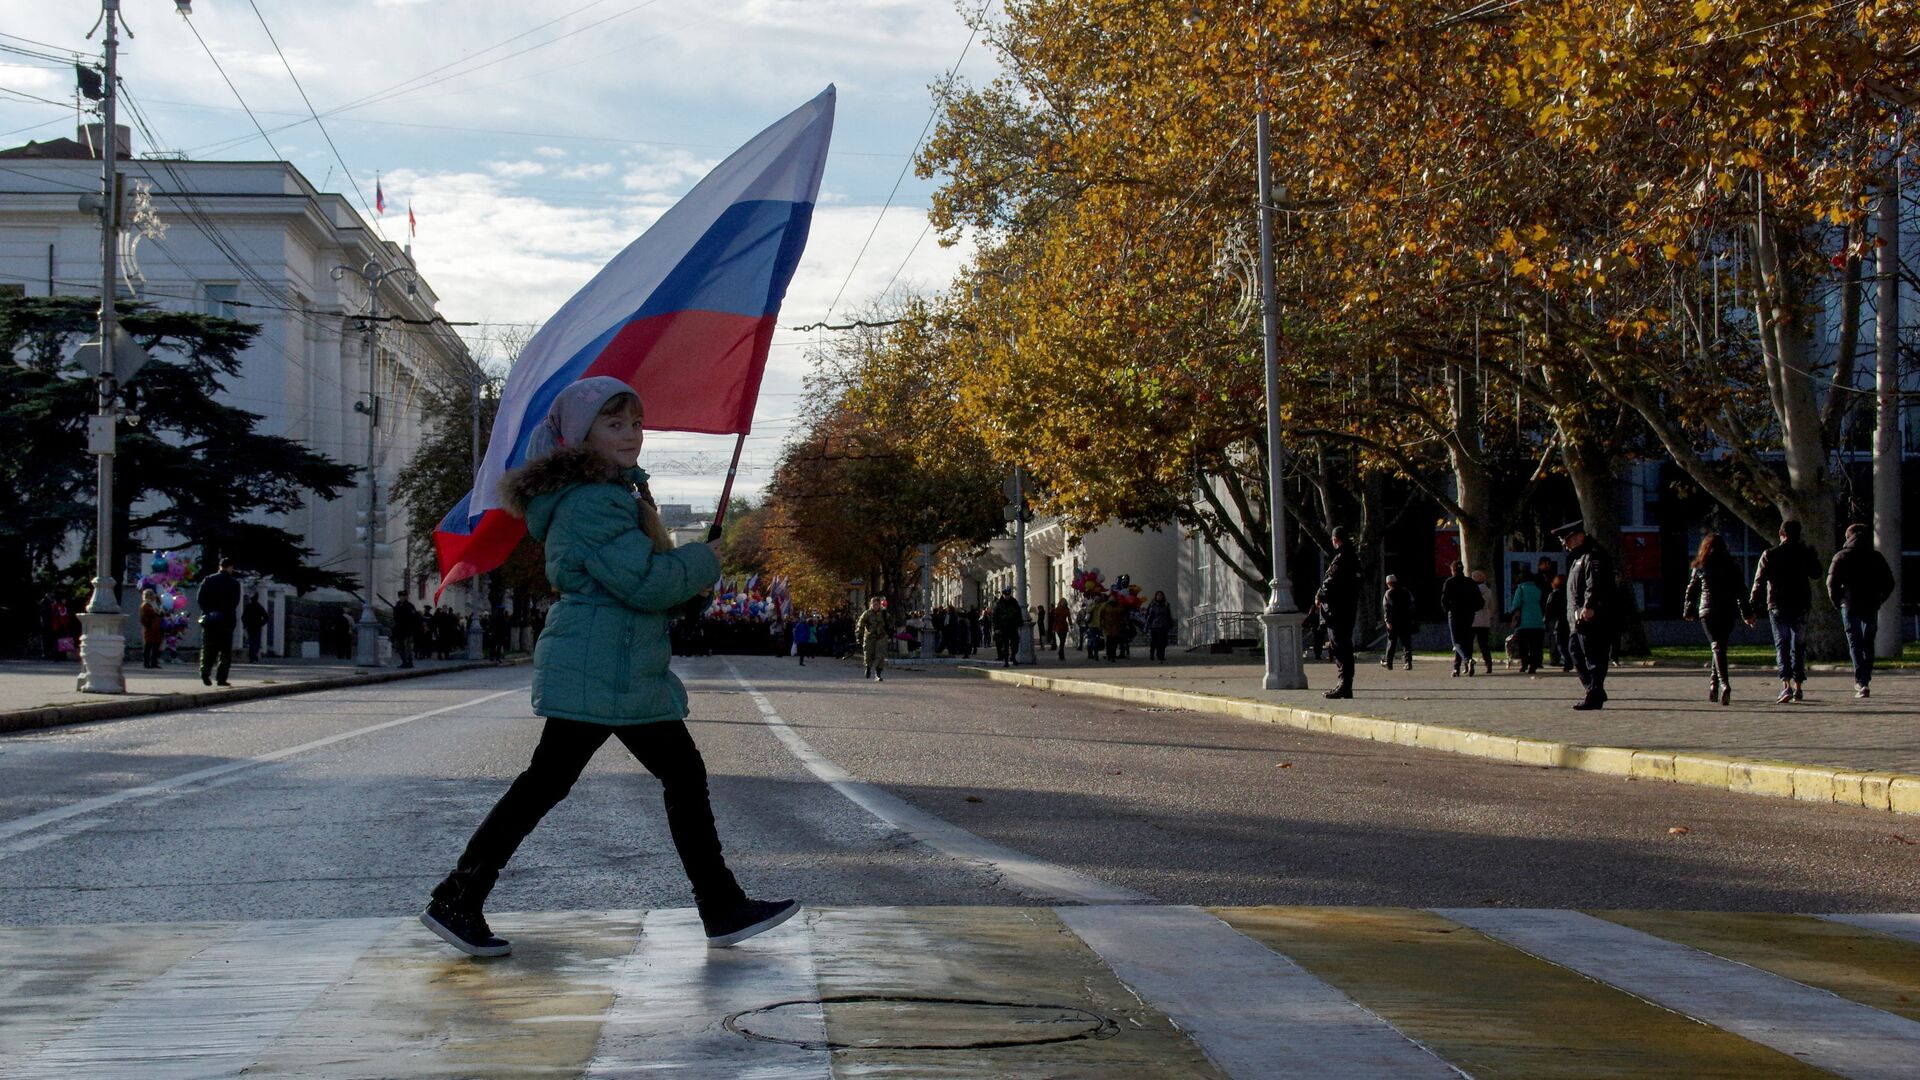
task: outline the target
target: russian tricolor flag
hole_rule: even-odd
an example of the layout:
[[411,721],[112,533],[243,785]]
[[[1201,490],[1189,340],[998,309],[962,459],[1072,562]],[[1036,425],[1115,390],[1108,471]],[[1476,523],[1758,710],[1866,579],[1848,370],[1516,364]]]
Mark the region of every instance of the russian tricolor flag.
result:
[[497,488],[504,473],[524,463],[528,439],[562,388],[584,377],[604,375],[621,378],[640,394],[648,429],[743,435],[748,433],[778,311],[805,244],[832,128],[836,89],[831,86],[728,157],[565,304],[529,341],[509,375],[474,489],[447,514],[435,532],[442,587],[500,566],[524,533],[524,522],[500,509]]

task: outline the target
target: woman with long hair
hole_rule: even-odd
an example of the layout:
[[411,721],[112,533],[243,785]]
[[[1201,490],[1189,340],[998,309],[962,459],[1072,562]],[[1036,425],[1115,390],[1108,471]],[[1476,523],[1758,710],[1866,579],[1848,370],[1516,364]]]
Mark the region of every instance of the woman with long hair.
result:
[[1721,534],[1709,532],[1703,537],[1694,560],[1685,595],[1683,617],[1688,621],[1699,621],[1705,630],[1711,650],[1709,699],[1724,705],[1730,704],[1728,641],[1735,622],[1749,620],[1751,612],[1742,572]]

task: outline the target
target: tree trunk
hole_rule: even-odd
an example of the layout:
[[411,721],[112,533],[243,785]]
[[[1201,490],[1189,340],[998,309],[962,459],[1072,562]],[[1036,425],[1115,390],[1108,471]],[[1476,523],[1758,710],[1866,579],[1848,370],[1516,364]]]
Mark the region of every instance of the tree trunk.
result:
[[1452,424],[1446,443],[1449,462],[1455,479],[1462,560],[1468,572],[1483,570],[1496,582],[1502,528],[1494,507],[1495,481],[1483,458],[1478,407],[1479,379],[1463,365],[1454,365],[1449,383]]

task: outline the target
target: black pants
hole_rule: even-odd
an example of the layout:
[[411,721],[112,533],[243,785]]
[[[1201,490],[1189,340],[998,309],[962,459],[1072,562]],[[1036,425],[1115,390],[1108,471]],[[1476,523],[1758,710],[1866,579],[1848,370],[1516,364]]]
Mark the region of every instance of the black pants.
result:
[[1572,632],[1568,623],[1560,622],[1550,626],[1549,631],[1552,636],[1558,656],[1558,662],[1563,672],[1573,670],[1573,661],[1571,649]]
[[160,656],[163,642],[157,641],[143,643],[143,667],[151,669],[156,669],[160,667]]
[[1388,635],[1388,648],[1384,663],[1389,667],[1393,665],[1397,651],[1404,651],[1406,661],[1410,666],[1413,650],[1413,631],[1389,628]]
[[200,674],[204,679],[210,676],[218,683],[228,683],[232,660],[233,624],[202,624],[203,640],[200,657]]
[[257,629],[250,629],[245,632],[246,647],[249,663],[258,663],[262,645],[262,631]]
[[1353,616],[1343,618],[1335,613],[1328,616],[1326,627],[1330,639],[1328,649],[1338,678],[1337,689],[1347,691],[1352,689],[1354,678]]
[[398,634],[392,639],[402,668],[411,668],[415,666],[414,659],[414,638],[410,635]]
[[1572,631],[1569,650],[1586,692],[1586,701],[1597,703],[1606,702],[1605,681],[1612,643],[1610,632],[1604,627],[1597,627],[1590,625]]
[[1017,630],[1012,632],[1001,630],[996,630],[993,636],[996,652],[996,658],[1003,662],[1015,662],[1018,658],[1019,635]]
[[709,800],[705,764],[684,723],[677,721],[618,727],[549,718],[527,769],[520,774],[476,830],[453,871],[432,891],[433,898],[476,911],[481,908],[507,862],[547,812],[564,799],[590,759],[610,736],[617,737],[642,765],[662,783],[667,818],[673,841],[691,884],[696,903],[704,910],[736,904],[745,898],[724,860]]
[[1543,662],[1543,643],[1545,635],[1545,628],[1521,628],[1516,630],[1517,640],[1523,671],[1530,672],[1538,672]]
[[1169,628],[1149,630],[1150,660],[1165,661],[1167,657],[1167,649],[1171,633]]
[[1479,650],[1484,667],[1488,671],[1492,671],[1491,642],[1491,628],[1487,626],[1474,626],[1473,631],[1473,641]]

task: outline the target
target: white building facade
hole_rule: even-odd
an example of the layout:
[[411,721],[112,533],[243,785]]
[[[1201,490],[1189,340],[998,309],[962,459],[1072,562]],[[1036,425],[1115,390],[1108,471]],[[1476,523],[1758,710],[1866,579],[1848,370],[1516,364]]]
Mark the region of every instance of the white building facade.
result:
[[[314,552],[311,564],[366,580],[366,543],[355,532],[375,485],[382,498],[422,440],[424,390],[467,380],[476,367],[463,340],[435,313],[436,294],[413,274],[410,251],[379,235],[342,195],[320,191],[286,162],[207,162],[122,156],[120,170],[129,195],[123,213],[121,294],[164,308],[224,315],[261,326],[224,391],[223,402],[261,415],[256,431],[294,440],[337,461],[363,467],[358,488],[330,501],[311,496],[293,512],[258,519],[289,531]],[[98,294],[101,270],[99,220],[78,198],[100,189],[100,165],[83,130],[80,140],[60,140],[0,151],[0,290],[29,296]],[[381,535],[394,541],[376,560],[373,585],[381,608],[407,593],[418,599],[431,596],[432,583],[407,575],[405,510],[394,504]],[[165,235],[133,229],[128,219],[143,187]],[[374,301],[362,276],[335,268],[391,270],[377,296],[378,322],[365,319]],[[178,546],[185,537],[140,537],[146,548]],[[458,607],[466,591],[449,589],[447,599]]]

